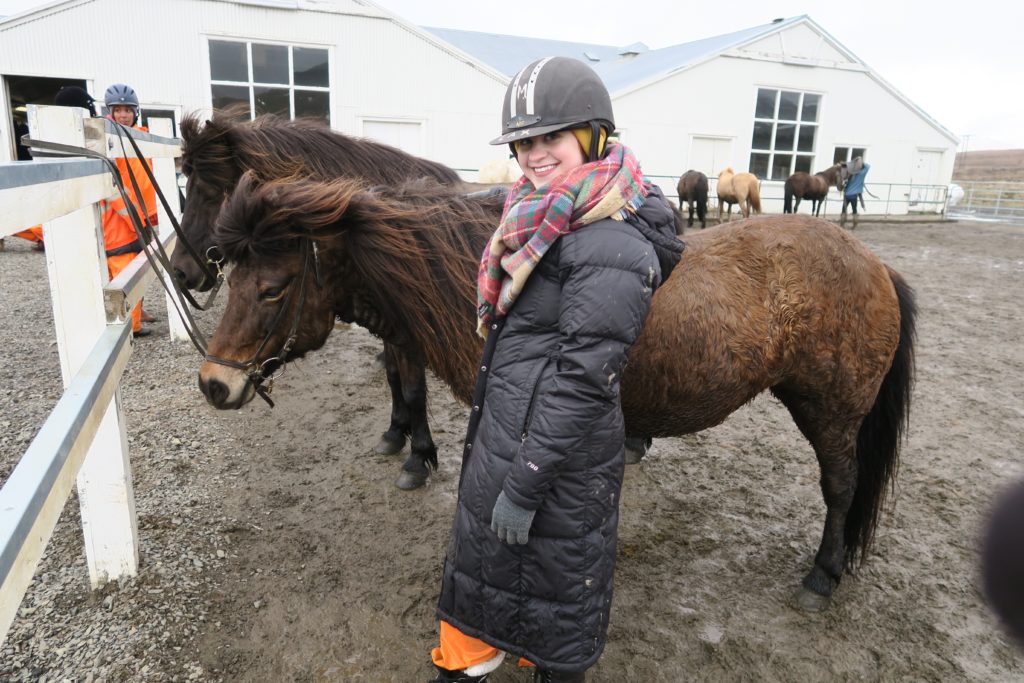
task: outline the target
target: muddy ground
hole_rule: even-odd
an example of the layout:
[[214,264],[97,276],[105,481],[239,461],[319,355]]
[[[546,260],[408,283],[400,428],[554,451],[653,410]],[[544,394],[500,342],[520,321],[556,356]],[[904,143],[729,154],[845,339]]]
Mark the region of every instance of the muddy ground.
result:
[[[831,608],[820,615],[795,611],[788,601],[813,560],[825,516],[814,455],[780,404],[764,395],[712,431],[658,442],[643,464],[626,468],[616,585],[607,649],[591,673],[593,682],[712,680],[1024,680],[1024,654],[1009,643],[983,603],[977,568],[979,533],[995,494],[1024,474],[1024,350],[1020,312],[1024,288],[1024,226],[960,222],[941,224],[861,224],[856,234],[916,288],[919,308],[917,384],[895,498],[884,516],[868,564],[841,583]],[[164,413],[189,454],[171,460],[168,470],[147,470],[172,435],[144,433],[134,441],[143,552],[141,578],[120,589],[136,609],[99,618],[93,628],[114,628],[163,602],[182,602],[186,617],[167,626],[176,656],[160,656],[165,647],[138,647],[133,660],[151,663],[145,678],[245,681],[427,681],[432,673],[428,655],[437,635],[434,607],[453,508],[466,411],[432,378],[430,412],[441,467],[424,489],[403,493],[393,486],[402,458],[370,454],[389,416],[388,392],[374,358],[380,344],[360,328],[337,329],[324,350],[289,369],[275,389],[276,410],[257,400],[236,413],[215,413],[194,387],[195,354],[184,348],[160,351],[174,398],[146,403],[145,390],[126,389],[125,403]],[[173,589],[175,578],[153,570],[156,557],[192,552],[203,559],[187,594],[151,597],[152,587]],[[74,513],[66,514],[42,573],[76,561]],[[196,488],[186,510],[152,510],[161,488]],[[81,595],[68,622],[73,625],[102,609],[98,598]],[[141,667],[114,662],[103,671],[109,680],[134,680]],[[497,683],[530,680],[508,661],[492,678]],[[33,658],[29,631],[20,620],[12,631],[29,661]],[[39,651],[36,671],[45,670],[46,651]],[[201,618],[188,619],[191,604],[200,605]],[[90,670],[70,668],[79,681]]]

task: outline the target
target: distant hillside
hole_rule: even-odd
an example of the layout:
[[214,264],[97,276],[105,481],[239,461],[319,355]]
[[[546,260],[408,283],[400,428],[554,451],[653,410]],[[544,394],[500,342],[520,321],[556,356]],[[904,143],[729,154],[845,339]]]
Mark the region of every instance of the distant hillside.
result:
[[1013,181],[1024,182],[1024,149],[1012,150],[972,151],[957,154],[953,174],[953,181]]

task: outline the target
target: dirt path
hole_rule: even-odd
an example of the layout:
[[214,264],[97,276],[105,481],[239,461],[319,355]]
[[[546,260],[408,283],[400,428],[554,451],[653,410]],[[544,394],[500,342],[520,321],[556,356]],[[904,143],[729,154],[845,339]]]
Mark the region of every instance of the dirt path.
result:
[[[1024,681],[1024,654],[1010,646],[983,604],[977,570],[977,538],[994,495],[1024,473],[1024,348],[1020,313],[1024,292],[1024,226],[962,223],[938,225],[862,225],[857,234],[915,287],[919,303],[918,380],[893,512],[885,513],[867,566],[843,581],[829,612],[799,613],[787,605],[815,552],[824,516],[814,456],[779,403],[763,396],[711,431],[660,441],[644,463],[627,469],[623,492],[619,558],[608,646],[589,679],[597,683],[699,680],[807,680]],[[289,369],[275,390],[276,410],[257,400],[236,413],[210,410],[195,387],[196,353],[161,339],[166,323],[157,323],[157,332],[136,347],[123,385],[140,528],[140,575],[95,593],[88,592],[76,500],[72,497],[0,655],[0,680],[410,682],[430,680],[429,651],[437,636],[434,609],[452,512],[466,412],[437,381],[431,384],[430,411],[442,467],[424,489],[404,494],[392,486],[402,459],[369,454],[389,416],[388,392],[373,360],[380,344],[361,329],[338,329],[323,351]],[[30,341],[52,338],[42,256],[23,249],[0,258],[4,322],[0,329],[0,480],[13,466],[61,392],[54,345]],[[530,676],[507,662],[493,679],[495,683],[526,682]],[[155,293],[146,307],[162,313]]]
[[[786,602],[811,562],[824,515],[813,454],[779,404],[764,396],[713,430],[684,438],[660,440],[644,464],[626,469],[616,591],[607,651],[593,671],[593,681],[886,679],[945,680],[1024,680],[1024,660],[996,630],[979,594],[976,564],[978,531],[994,493],[1024,470],[1020,444],[1024,428],[1024,360],[1019,312],[1024,289],[1024,229],[999,225],[963,224],[864,226],[857,234],[916,287],[920,309],[918,381],[894,513],[885,515],[871,561],[856,577],[846,577],[829,612],[815,615],[793,611]],[[280,405],[273,413],[254,403],[228,424],[246,448],[219,464],[238,483],[223,499],[225,516],[251,522],[228,531],[231,550],[211,627],[199,637],[203,664],[232,680],[417,681],[431,677],[427,654],[437,635],[433,611],[455,492],[459,448],[467,414],[437,382],[431,386],[431,416],[442,468],[424,490],[404,494],[391,486],[401,460],[368,455],[388,416],[383,374],[371,363],[378,343],[359,329],[336,332],[324,351],[291,370],[275,391]],[[528,681],[528,676],[507,663],[495,681]]]

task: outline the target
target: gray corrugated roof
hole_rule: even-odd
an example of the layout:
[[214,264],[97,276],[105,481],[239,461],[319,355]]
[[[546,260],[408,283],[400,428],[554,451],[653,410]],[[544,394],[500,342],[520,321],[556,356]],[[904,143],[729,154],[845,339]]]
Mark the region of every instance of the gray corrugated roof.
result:
[[543,39],[430,27],[424,29],[511,78],[525,65],[536,59],[553,55],[577,58],[587,63],[596,71],[612,94],[665,75],[768,33],[779,30],[805,18],[801,16],[779,22],[774,22],[726,34],[659,49],[651,49],[626,56],[619,54],[627,47],[632,51],[645,47],[641,42],[626,46],[613,46]]

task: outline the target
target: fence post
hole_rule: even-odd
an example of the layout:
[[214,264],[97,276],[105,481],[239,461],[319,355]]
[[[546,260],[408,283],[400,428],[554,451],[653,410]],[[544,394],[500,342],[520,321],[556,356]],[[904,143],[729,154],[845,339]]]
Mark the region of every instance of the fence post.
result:
[[[153,161],[153,171],[158,184],[171,207],[175,219],[180,219],[181,213],[179,206],[177,178],[174,158],[166,157],[155,157]],[[172,275],[160,269],[159,276],[166,282],[165,295],[168,325],[171,339],[175,341],[190,341],[184,322],[178,313],[172,296],[166,292],[173,291]],[[159,118],[151,120],[150,132],[170,139],[173,135],[171,120]],[[166,235],[173,231],[170,217],[158,198],[158,220],[161,234]],[[179,243],[175,248],[182,248]]]
[[[110,580],[136,574],[138,564],[137,528],[126,436],[119,389],[112,398],[76,479],[90,582],[94,589]],[[101,213],[98,205],[93,204],[45,224],[46,255],[54,320],[63,381],[66,388],[106,328],[106,319],[102,289],[109,279],[103,246]],[[85,146],[83,110],[75,108],[30,106],[28,113],[30,131],[34,139]]]

